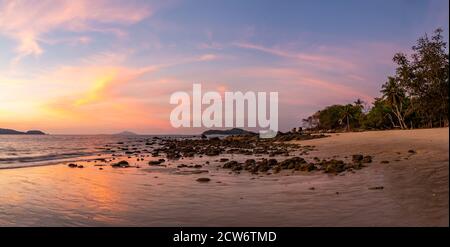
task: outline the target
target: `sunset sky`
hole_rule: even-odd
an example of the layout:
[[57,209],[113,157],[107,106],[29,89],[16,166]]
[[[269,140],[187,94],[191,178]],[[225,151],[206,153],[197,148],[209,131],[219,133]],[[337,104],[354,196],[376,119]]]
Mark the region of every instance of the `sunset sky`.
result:
[[191,91],[193,83],[202,83],[204,90],[231,91],[254,91],[279,92],[280,100],[279,126],[283,131],[301,124],[301,119],[327,105],[352,102],[359,98],[369,103],[379,95],[380,86],[393,71],[392,57],[395,52],[408,52],[418,37],[439,27],[445,29],[445,39],[448,40],[449,4],[447,0],[327,1],[251,1],[171,0],[167,1],[71,0],[0,0],[0,127],[22,130],[39,129],[52,134],[79,134],[112,133],[128,130],[140,133],[200,133],[200,129],[174,129],[170,126],[169,115],[174,106],[169,104],[169,96],[176,91]]

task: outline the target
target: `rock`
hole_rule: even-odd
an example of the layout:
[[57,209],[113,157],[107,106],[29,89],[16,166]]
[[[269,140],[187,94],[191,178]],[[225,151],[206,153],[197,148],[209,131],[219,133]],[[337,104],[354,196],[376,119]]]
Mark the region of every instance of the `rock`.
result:
[[84,166],[82,165],[78,165],[77,168],[84,168]]
[[253,159],[248,159],[245,161],[245,165],[248,166],[255,165],[256,163],[257,162]]
[[202,177],[204,178],[199,178],[195,181],[203,183],[205,182],[208,182],[212,179],[208,178]]
[[175,152],[170,152],[166,154],[167,158],[167,159],[176,160],[181,158],[181,155],[179,153]]
[[202,168],[202,165],[196,164],[198,165],[194,165],[193,168],[198,168],[196,169],[201,168]]
[[380,162],[383,164],[386,164],[390,162],[386,160],[384,160]]
[[369,190],[381,190],[385,188],[382,186],[378,186],[376,187],[370,187]]
[[111,166],[117,168],[125,168],[130,166],[128,162],[124,160],[121,161],[117,163],[112,164]]
[[352,161],[356,163],[357,162],[361,162],[363,160],[364,156],[360,154],[354,154],[356,155],[352,155]]
[[323,168],[325,173],[340,173],[346,170],[348,167],[342,160],[338,160],[332,159],[333,160],[323,161],[322,160],[321,165]]
[[152,166],[157,166],[161,164],[162,162],[159,160],[152,160],[154,161],[149,161],[148,164]]
[[303,171],[312,172],[310,171],[316,170],[316,168],[314,164],[312,163],[307,163],[309,164],[305,164],[301,165],[300,170]]
[[69,165],[68,163],[68,167],[72,168],[76,168],[77,166],[77,164],[70,163]]
[[268,165],[272,167],[278,164],[278,161],[275,159],[269,159],[268,161]]
[[362,158],[362,163],[371,163],[372,161],[372,156],[368,155],[369,156],[364,156],[363,160]]
[[415,154],[416,152],[417,151],[411,149],[407,151],[409,152],[407,153]]
[[227,162],[224,164],[222,168],[227,169],[232,169],[233,167],[238,165],[239,163],[236,161],[231,161]]
[[221,162],[226,162],[230,160],[227,158],[222,158],[218,161]]
[[280,163],[279,165],[281,169],[293,169],[297,167],[295,166],[301,165],[307,163],[303,158],[299,157],[294,157],[285,160],[281,162]]

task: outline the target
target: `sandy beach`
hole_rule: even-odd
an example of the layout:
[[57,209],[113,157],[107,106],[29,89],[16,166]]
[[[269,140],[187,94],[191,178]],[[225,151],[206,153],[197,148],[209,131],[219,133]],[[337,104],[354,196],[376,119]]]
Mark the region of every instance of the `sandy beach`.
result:
[[[307,173],[303,172],[283,171],[277,174],[265,175],[237,174],[218,168],[217,158],[205,157],[186,158],[167,167],[150,167],[146,161],[136,162],[141,168],[131,168],[117,169],[110,166],[99,166],[93,161],[77,162],[85,168],[69,168],[66,163],[57,165],[10,169],[0,169],[0,226],[7,226],[449,226],[448,204],[449,200],[449,128],[434,129],[378,131],[368,132],[331,134],[331,137],[297,142],[303,145],[313,145],[317,147],[304,158],[337,158],[347,160],[354,154],[373,155],[373,161],[363,169],[334,175],[319,171]],[[203,164],[207,161],[212,162],[202,168],[209,172],[200,174],[180,174],[175,167],[180,163]],[[207,183],[198,183],[196,178],[207,177],[212,180]],[[225,154],[219,156],[233,159],[246,159],[235,155]]]

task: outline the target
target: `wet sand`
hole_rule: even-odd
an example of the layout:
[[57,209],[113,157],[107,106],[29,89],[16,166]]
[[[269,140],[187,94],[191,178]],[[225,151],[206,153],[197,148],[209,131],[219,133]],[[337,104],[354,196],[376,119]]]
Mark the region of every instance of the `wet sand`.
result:
[[[301,145],[315,145],[318,151],[311,151],[307,157],[350,159],[352,154],[374,155],[373,162],[366,167],[353,173],[347,172],[336,176],[317,172],[310,173],[285,171],[273,175],[230,174],[228,170],[218,169],[217,157],[208,157],[189,159],[178,162],[204,163],[211,160],[211,165],[203,167],[209,173],[180,175],[172,167],[151,167],[144,163],[136,163],[142,168],[113,168],[109,166],[99,167],[93,162],[82,162],[85,168],[68,168],[67,164],[17,169],[0,169],[0,225],[5,226],[445,226],[449,226],[448,187],[449,157],[448,128],[439,129],[404,131],[386,131],[334,134],[329,138],[301,141]],[[212,180],[207,183],[198,183],[196,178],[207,177]],[[219,157],[248,158],[227,155]],[[371,191],[370,187],[384,187]],[[410,148],[417,153],[409,153]],[[385,165],[384,160],[390,161]]]

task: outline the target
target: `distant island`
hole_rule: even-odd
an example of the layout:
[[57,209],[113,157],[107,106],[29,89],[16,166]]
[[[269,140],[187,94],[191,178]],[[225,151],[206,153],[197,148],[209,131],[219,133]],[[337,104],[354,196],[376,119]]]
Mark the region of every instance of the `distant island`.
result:
[[208,130],[203,132],[202,135],[206,135],[204,136],[211,135],[253,135],[256,133],[237,128],[232,128],[234,129],[224,130]]
[[117,133],[113,135],[128,136],[132,136],[139,135],[133,132],[128,131],[124,131],[119,133]]
[[24,132],[14,130],[10,129],[4,129],[0,128],[0,135],[46,135],[45,133],[39,130],[31,130]]

